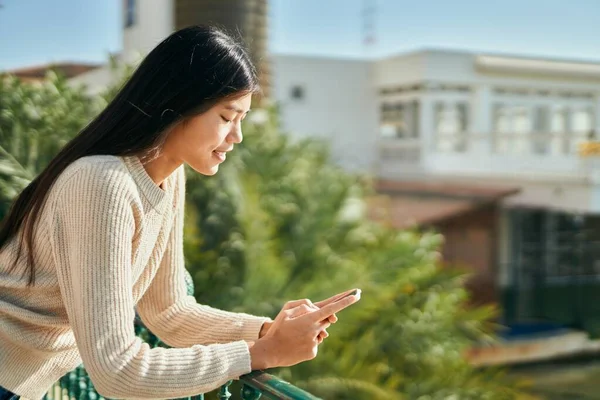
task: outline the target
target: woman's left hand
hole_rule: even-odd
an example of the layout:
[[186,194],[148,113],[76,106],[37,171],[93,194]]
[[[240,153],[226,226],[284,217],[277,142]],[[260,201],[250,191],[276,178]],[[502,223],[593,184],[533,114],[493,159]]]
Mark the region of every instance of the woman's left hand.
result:
[[[308,299],[304,299],[292,301],[286,303],[282,310],[290,308],[296,307],[303,304],[307,305],[309,308],[315,311],[343,297],[350,291],[341,293],[324,300],[314,303]],[[259,338],[262,338],[266,334],[273,323],[273,321],[265,321],[262,326],[259,334]],[[326,338],[330,335],[328,333],[325,329],[319,334],[318,338],[319,345]],[[332,324],[337,322],[338,318],[335,313],[327,318],[328,322]]]
[[[261,338],[266,335],[268,331],[273,323],[273,321],[265,321],[262,326],[259,334],[259,338]],[[327,338],[329,335],[326,329],[323,329],[319,334],[317,337],[318,343],[319,344],[321,344],[325,338]],[[337,317],[333,314],[327,319],[331,322],[329,323],[334,323],[337,321]]]

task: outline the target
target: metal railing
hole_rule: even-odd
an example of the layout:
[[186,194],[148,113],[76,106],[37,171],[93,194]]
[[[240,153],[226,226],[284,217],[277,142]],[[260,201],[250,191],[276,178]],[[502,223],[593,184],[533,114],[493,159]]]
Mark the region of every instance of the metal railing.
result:
[[379,155],[382,161],[392,161],[406,163],[419,163],[421,160],[421,146],[422,148],[421,140],[416,138],[403,138],[401,139],[380,139],[379,146]]
[[[484,151],[490,154],[529,154],[539,156],[574,155],[581,153],[582,145],[591,141],[588,134],[580,132],[568,132],[564,133],[544,132],[521,133],[493,132],[487,134],[465,132],[454,134],[432,134],[432,146],[435,151],[446,153],[463,153],[471,150]],[[422,149],[425,144],[418,138],[380,138],[379,143],[379,155],[382,160],[388,160],[408,162],[419,162]]]
[[[319,400],[321,399],[275,376],[262,371],[254,371],[239,378],[241,384],[240,399],[247,400],[267,399],[272,400]],[[103,400],[106,399],[97,393],[89,376],[82,365],[64,376],[52,386],[44,398],[46,400]],[[153,347],[168,347],[157,337],[144,327],[140,319],[136,318],[134,325],[136,335]],[[233,381],[229,381],[219,389],[217,397],[221,400],[227,400],[233,397],[229,390]],[[188,273],[186,277],[188,294],[193,294],[194,290],[192,280]],[[204,395],[199,395],[185,398],[185,400],[204,400]]]

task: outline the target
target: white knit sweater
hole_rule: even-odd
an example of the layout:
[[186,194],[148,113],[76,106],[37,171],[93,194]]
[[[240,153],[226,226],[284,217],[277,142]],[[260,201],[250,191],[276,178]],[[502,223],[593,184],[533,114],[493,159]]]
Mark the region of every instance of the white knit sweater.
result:
[[[25,279],[20,279],[25,266],[20,261],[13,273],[8,271],[16,252],[16,240],[0,250],[0,386],[26,398],[40,399],[56,380],[83,362],[99,394],[112,398],[180,398],[206,392],[251,370],[249,350],[245,340],[255,340],[266,318],[222,311],[198,304],[187,294],[184,279],[183,232],[185,183],[183,167],[174,172],[160,187],[154,183],[136,157],[92,156],[77,160],[65,170],[53,185],[37,226],[34,250],[36,273],[36,285],[27,289]],[[133,323],[136,309],[148,328],[173,349],[151,348],[134,335]]]

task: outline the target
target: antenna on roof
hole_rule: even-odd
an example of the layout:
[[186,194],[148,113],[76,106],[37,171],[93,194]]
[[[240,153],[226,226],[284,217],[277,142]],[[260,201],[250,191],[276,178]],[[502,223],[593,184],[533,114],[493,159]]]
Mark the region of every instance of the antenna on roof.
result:
[[375,44],[376,40],[376,9],[377,7],[376,0],[363,0],[363,6],[361,16],[362,16],[363,38],[363,45],[367,48],[371,47]]

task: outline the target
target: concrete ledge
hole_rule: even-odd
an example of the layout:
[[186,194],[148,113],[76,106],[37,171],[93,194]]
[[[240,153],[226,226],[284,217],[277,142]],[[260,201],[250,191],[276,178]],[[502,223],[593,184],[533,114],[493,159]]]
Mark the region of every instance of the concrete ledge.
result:
[[543,337],[537,336],[530,338],[522,338],[504,341],[494,345],[488,346],[473,347],[466,352],[467,359],[473,366],[494,366],[529,363],[563,358],[581,355],[600,354],[600,340],[590,340],[587,333],[578,331],[568,331]]

